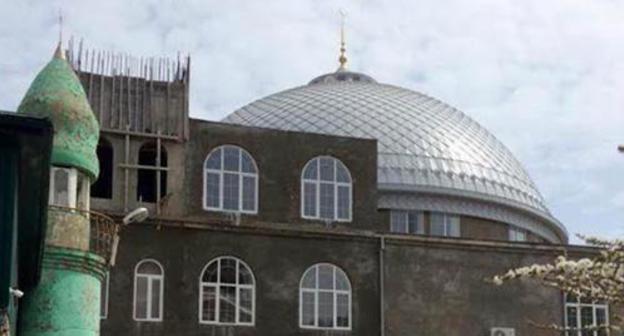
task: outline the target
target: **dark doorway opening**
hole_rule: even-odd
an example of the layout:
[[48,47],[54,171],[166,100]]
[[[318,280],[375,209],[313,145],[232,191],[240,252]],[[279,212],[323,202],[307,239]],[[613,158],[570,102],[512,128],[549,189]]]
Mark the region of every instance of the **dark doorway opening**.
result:
[[108,199],[112,199],[113,179],[113,159],[114,157],[113,148],[110,142],[104,138],[100,138],[96,151],[99,162],[100,173],[95,183],[91,185],[91,191],[90,193],[92,197]]

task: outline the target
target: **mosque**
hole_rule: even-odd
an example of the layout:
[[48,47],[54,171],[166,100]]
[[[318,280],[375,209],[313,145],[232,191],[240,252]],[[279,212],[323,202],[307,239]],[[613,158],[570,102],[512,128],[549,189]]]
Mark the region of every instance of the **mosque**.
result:
[[[151,212],[148,220],[119,227],[119,239],[108,257],[110,267],[98,267],[97,277],[101,282],[99,326],[88,326],[104,335],[293,335],[482,336],[551,335],[551,331],[537,328],[533,324],[591,325],[609,320],[608,306],[565,299],[559,291],[524,281],[497,288],[485,280],[510,268],[550,261],[565,248],[571,255],[590,253],[590,248],[568,245],[568,232],[552,214],[534,182],[518,160],[498,139],[463,112],[423,93],[377,81],[373,76],[348,69],[343,41],[337,70],[311,79],[308,83],[261,98],[232,112],[220,122],[189,118],[190,58],[166,59],[139,59],[83,49],[71,44],[51,61],[66,63],[83,87],[67,87],[88,102],[86,110],[99,126],[99,138],[90,150],[96,157],[69,162],[78,166],[63,176],[67,188],[51,187],[49,204],[59,207],[80,208],[119,222],[127,211],[143,206]],[[51,183],[58,182],[56,173],[68,168],[67,162],[53,160]],[[93,142],[92,127],[71,133]],[[55,130],[63,123],[81,122],[76,118],[55,118]],[[56,85],[53,73],[46,81],[36,80],[33,86]],[[64,244],[60,230],[55,239],[46,238],[46,245]],[[18,112],[25,115],[37,115],[24,104]],[[89,249],[88,244],[71,243],[74,249]],[[57,107],[38,109],[63,114]],[[604,335],[596,330],[582,335]],[[92,185],[80,181],[98,178]]]

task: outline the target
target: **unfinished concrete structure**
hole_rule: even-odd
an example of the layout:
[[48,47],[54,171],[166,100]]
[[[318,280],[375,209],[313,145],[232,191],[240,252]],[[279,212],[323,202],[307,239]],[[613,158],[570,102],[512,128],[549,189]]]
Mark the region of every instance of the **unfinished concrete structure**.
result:
[[[420,93],[376,82],[371,76],[346,70],[344,54],[338,71],[314,78],[309,84],[260,99],[217,122],[189,119],[190,60],[138,59],[104,53],[83,52],[82,48],[68,50],[68,56],[79,76],[101,127],[99,150],[101,176],[92,189],[92,207],[116,218],[138,205],[151,208],[153,216],[145,223],[124,228],[116,264],[103,288],[102,335],[464,335],[550,335],[549,331],[532,328],[527,322],[592,324],[607,317],[607,307],[597,304],[566,303],[559,292],[523,282],[500,288],[486,283],[485,278],[517,266],[550,261],[568,243],[565,228],[551,215],[533,182],[513,155],[485,129],[456,109]],[[573,247],[570,253],[590,253],[582,247]]]

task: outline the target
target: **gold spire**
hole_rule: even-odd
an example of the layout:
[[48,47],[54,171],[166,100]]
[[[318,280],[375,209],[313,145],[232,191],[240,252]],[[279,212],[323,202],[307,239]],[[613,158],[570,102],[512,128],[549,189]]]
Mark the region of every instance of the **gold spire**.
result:
[[66,59],[64,53],[62,49],[63,37],[63,18],[62,11],[63,10],[59,9],[58,23],[59,27],[59,32],[58,43],[54,54],[54,58]]
[[338,71],[345,70],[346,70],[347,56],[346,58],[345,35],[345,23],[346,13],[342,10],[340,10],[341,20],[341,43],[339,61],[339,66]]

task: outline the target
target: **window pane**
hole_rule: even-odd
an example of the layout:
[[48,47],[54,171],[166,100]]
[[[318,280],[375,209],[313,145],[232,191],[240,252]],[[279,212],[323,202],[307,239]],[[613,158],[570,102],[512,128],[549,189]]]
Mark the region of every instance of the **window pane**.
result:
[[458,216],[447,216],[447,235],[453,237],[459,237],[460,235],[460,221]]
[[206,161],[206,169],[213,169],[220,170],[221,168],[221,157],[222,149],[220,148],[210,154]]
[[574,328],[578,327],[577,324],[577,314],[578,312],[576,307],[567,307],[567,322],[566,326],[570,328]]
[[220,271],[221,269],[220,278],[220,282],[223,283],[236,284],[236,268],[237,260],[230,258],[221,258],[221,264]]
[[219,322],[235,322],[236,304],[236,287],[230,286],[220,286],[220,299],[219,303],[220,307],[219,316]]
[[334,163],[334,159],[330,158],[320,158],[320,179],[324,181],[335,181],[335,174],[334,170],[335,166]]
[[203,295],[202,300],[203,304],[202,315],[202,321],[215,321],[216,309],[215,290],[216,288],[212,286],[203,286]]
[[318,274],[319,288],[322,289],[334,289],[334,267],[329,265],[322,265],[318,266]]
[[316,287],[316,268],[312,268],[305,273],[304,278],[302,282],[302,288],[315,289]]
[[146,261],[141,263],[137,270],[137,273],[142,274],[150,274],[157,275],[161,274],[161,270],[159,266],[155,263],[150,261]]
[[248,176],[243,176],[243,210],[251,211],[255,211],[256,205],[256,178]]
[[304,183],[304,216],[316,217],[316,184],[312,183]]
[[136,280],[135,317],[138,319],[144,319],[148,317],[147,314],[147,277],[137,276]]
[[156,319],[160,319],[160,292],[161,280],[159,279],[154,279],[152,281],[151,314],[150,318]]
[[219,207],[220,187],[219,188],[220,182],[219,174],[213,173],[207,173],[206,176],[206,206],[211,207]]
[[[584,327],[592,326],[594,321],[593,320],[593,309],[590,305],[589,307],[581,307],[581,327],[586,328]],[[582,333],[583,336],[593,336],[593,331],[587,330],[583,330]]]
[[54,205],[61,206],[69,206],[69,196],[68,192],[69,180],[69,174],[68,170],[64,169],[56,169],[54,175]]
[[431,214],[431,230],[430,234],[436,236],[444,236],[445,234],[445,230],[444,215],[440,214]]
[[239,263],[239,284],[253,284],[253,278],[249,270],[241,263]]
[[307,165],[304,172],[304,179],[318,180],[318,159],[315,159]]
[[224,184],[223,189],[223,208],[229,210],[239,210],[239,175],[237,174],[224,173],[223,176],[224,180],[223,181]]
[[336,268],[336,289],[341,290],[349,290],[350,288],[348,280],[346,276],[342,270]]
[[334,300],[333,293],[323,292],[319,292],[318,295],[319,304],[318,311],[319,316],[318,325],[320,327],[334,327]]
[[314,322],[315,318],[314,316],[315,310],[315,306],[314,293],[308,292],[302,292],[302,307],[301,311],[302,315],[302,325],[307,326],[314,326]]
[[202,280],[204,282],[217,282],[218,280],[217,276],[218,272],[218,261],[214,261],[208,266],[204,272]]
[[[596,325],[599,326],[605,326],[607,323],[606,314],[606,310],[603,308],[596,308]],[[597,331],[598,336],[605,336],[607,335],[606,328],[602,328]]]
[[347,294],[337,294],[337,308],[336,306],[337,319],[336,323],[338,327],[349,327],[349,298]]
[[350,188],[345,186],[338,186],[338,219],[349,219],[350,215]]
[[407,233],[407,220],[406,212],[402,211],[400,211],[392,210],[390,216],[391,214],[391,232],[400,233]]
[[320,217],[326,219],[334,219],[334,201],[335,203],[334,196],[334,185],[330,184],[322,183],[320,185]]
[[248,173],[256,173],[256,170],[251,157],[248,154],[241,151],[241,155],[242,155],[241,159],[242,163],[242,171]]
[[409,229],[409,233],[416,234],[423,234],[424,232],[424,226],[422,222],[421,215],[421,213],[417,212],[409,212],[407,215],[408,225]]
[[510,240],[511,241],[526,241],[526,234],[524,231],[516,229],[511,228],[509,232]]
[[347,170],[345,166],[339,162],[336,162],[336,180],[339,182],[345,182],[350,183],[351,181]]
[[236,147],[230,146],[224,147],[224,170],[237,172],[240,171],[240,149]]
[[519,241],[526,241],[526,233],[523,231],[517,231],[516,240]]
[[252,313],[253,315],[252,306],[252,297],[253,297],[251,289],[241,288],[239,293],[239,321],[245,323],[252,323]]

